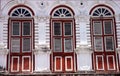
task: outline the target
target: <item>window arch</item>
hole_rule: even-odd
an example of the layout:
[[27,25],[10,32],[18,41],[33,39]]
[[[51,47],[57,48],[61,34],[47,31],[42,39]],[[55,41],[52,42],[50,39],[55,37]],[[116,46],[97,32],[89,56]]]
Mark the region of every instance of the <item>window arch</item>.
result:
[[90,12],[90,15],[94,17],[112,17],[114,15],[114,11],[109,7],[105,5],[98,5],[94,7],[93,8]]
[[75,26],[74,13],[70,7],[62,5],[56,7],[51,11],[50,16],[51,14],[50,22],[51,20],[50,25],[50,48],[52,49],[51,66],[51,70],[54,72],[74,72],[76,68],[74,65],[75,64],[76,64],[75,56],[75,52],[74,50],[76,46],[75,43],[76,45],[75,41],[76,43],[75,39],[76,41],[75,34]]
[[71,8],[67,7],[68,6],[65,7],[61,5],[60,7],[58,6],[60,8],[57,8],[57,7],[53,9],[50,15],[53,17],[51,18],[73,18],[74,14],[74,13]]
[[27,6],[23,5],[19,5],[14,7],[9,11],[8,15],[11,17],[21,17],[19,18],[28,17],[33,17],[34,15],[34,11],[33,13],[32,9]]
[[15,9],[11,14],[12,17],[31,17],[31,14],[27,9],[19,7],[20,8]]
[[57,9],[56,9],[53,14],[52,16],[55,17],[59,18],[63,18],[72,17],[73,16],[71,12],[70,10],[69,12],[69,9],[62,7]]
[[117,70],[116,65],[117,67],[116,63],[117,65],[115,58],[116,60],[116,49],[117,45],[116,32],[116,27],[114,15],[115,14],[113,10],[109,6],[103,5],[98,5],[94,7],[93,7],[91,11],[90,12],[91,17],[90,19],[91,23],[90,21],[91,25],[90,23],[91,35],[91,40],[92,40],[91,42],[94,53],[92,54],[94,55],[93,58],[94,69],[97,71],[101,70],[106,71],[114,70],[115,71]]

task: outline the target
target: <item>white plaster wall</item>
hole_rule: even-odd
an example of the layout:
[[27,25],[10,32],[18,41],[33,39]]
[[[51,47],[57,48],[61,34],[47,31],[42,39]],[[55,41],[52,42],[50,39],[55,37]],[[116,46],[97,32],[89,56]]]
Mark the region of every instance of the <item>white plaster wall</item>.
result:
[[82,45],[86,45],[87,43],[87,36],[86,29],[87,31],[86,26],[86,22],[81,22],[79,23],[80,27],[80,44]]
[[43,22],[39,23],[39,44],[45,44],[46,42],[46,32],[45,27],[45,23],[41,23]]
[[78,53],[77,56],[77,65],[78,71],[88,71],[92,70],[92,58],[91,53]]
[[43,72],[47,71],[50,71],[50,54],[48,53],[37,53],[39,54],[35,54],[35,72],[40,71],[45,71]]
[[[89,16],[89,14],[90,10],[96,5],[100,4],[104,4],[109,6],[115,11],[115,15],[117,22],[117,32],[118,44],[120,47],[120,11],[117,9],[120,9],[120,1],[116,0],[105,1],[101,0],[84,0],[76,1],[76,2],[73,0],[68,1],[66,0],[46,1],[42,0],[38,1],[39,0],[1,0],[2,2],[1,4],[2,16],[6,18],[5,20],[6,22],[0,20],[0,43],[3,43],[3,40],[7,45],[7,29],[8,13],[11,8],[16,5],[22,4],[26,5],[31,8],[34,12],[35,13],[35,17],[38,16],[40,18],[45,18],[47,15],[47,17],[51,16],[49,15],[51,11],[55,6],[60,5],[66,5],[72,8],[75,13],[75,17],[79,17],[77,18],[79,19],[77,24],[80,25],[77,27],[80,27],[78,32],[81,34],[78,34],[78,41],[80,41],[77,46],[82,45],[87,45],[90,38],[88,40],[87,35],[87,28],[90,25],[87,25],[88,23],[84,21],[88,21],[89,19],[89,17],[86,20],[85,16]],[[81,52],[77,53],[77,64],[78,70],[91,70],[92,68],[92,60],[91,53],[89,51],[85,52],[79,51]],[[46,53],[37,53],[39,54],[35,54],[35,71],[41,71],[48,70],[50,66],[50,54]],[[45,19],[38,19],[38,22],[36,19],[36,21],[38,24],[39,38],[38,40],[39,44],[46,44],[46,21],[40,21]],[[6,66],[6,62],[7,56],[5,55],[1,55],[0,53],[0,65],[5,66]],[[40,2],[43,1],[44,1],[45,5],[43,6],[40,5]],[[83,5],[80,6],[80,1],[83,1]],[[120,52],[119,54],[119,60],[120,58]],[[84,49],[83,51],[85,51]],[[49,24],[48,25],[49,27]],[[49,38],[48,39],[49,41]]]
[[1,54],[0,55],[0,66],[1,66],[5,68],[6,68],[6,60],[7,62],[6,58],[7,60],[7,55]]
[[0,43],[3,43],[3,28],[2,21],[0,21]]

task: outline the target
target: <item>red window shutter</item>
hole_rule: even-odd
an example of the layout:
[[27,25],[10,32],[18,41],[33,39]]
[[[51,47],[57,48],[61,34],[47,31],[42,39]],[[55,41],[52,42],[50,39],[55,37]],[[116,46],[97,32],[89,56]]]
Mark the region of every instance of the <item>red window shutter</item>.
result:
[[27,57],[25,58],[24,59],[24,64],[23,62],[24,66],[23,65],[24,69],[23,67],[24,70],[29,70],[30,69],[29,66],[30,66],[29,63],[29,58]]

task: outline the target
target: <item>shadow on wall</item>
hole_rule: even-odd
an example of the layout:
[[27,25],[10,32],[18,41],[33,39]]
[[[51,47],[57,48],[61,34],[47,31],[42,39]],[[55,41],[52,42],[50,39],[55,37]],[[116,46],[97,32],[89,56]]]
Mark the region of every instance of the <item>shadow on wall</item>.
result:
[[6,70],[6,68],[0,65],[0,72],[2,72]]

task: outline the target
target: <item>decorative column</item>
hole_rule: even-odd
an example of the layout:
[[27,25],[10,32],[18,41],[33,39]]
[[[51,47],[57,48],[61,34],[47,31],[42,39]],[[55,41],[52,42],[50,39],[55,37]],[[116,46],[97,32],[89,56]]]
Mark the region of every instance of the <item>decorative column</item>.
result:
[[6,46],[2,43],[0,43],[0,71],[6,71],[7,59],[7,55],[9,51]]
[[34,72],[50,72],[50,56],[51,50],[45,45],[37,45],[35,48],[34,52],[35,58],[35,65],[34,63],[35,68]]
[[79,45],[81,46],[77,47],[75,51],[76,51],[77,57],[77,70],[80,71],[92,71],[92,55],[93,51],[91,50],[91,46],[85,45]]
[[117,49],[116,47],[116,58],[117,60],[116,59],[117,63],[117,68],[119,72],[120,70],[120,47],[119,45]]

